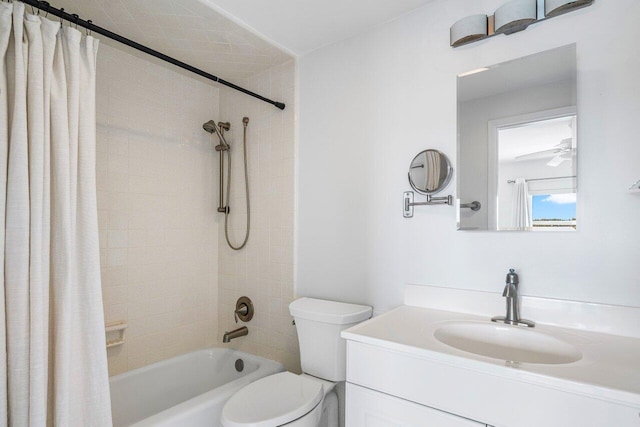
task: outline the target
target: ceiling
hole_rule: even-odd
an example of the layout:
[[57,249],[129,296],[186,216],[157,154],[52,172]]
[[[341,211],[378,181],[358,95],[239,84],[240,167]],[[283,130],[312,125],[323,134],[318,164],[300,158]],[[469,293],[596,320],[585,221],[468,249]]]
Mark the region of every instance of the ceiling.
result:
[[[53,7],[64,8],[66,12],[78,14],[82,19],[91,20],[97,25],[229,81],[234,82],[257,74],[275,65],[281,64],[296,56],[362,32],[375,25],[391,20],[432,0],[404,0],[400,1],[378,0],[260,0],[49,0]],[[102,36],[96,35],[103,42],[123,49],[127,48]]]
[[[199,0],[48,0],[53,7],[64,8],[66,12],[78,14],[81,18],[87,20],[91,19],[95,24],[229,81],[233,82],[256,74],[274,65],[281,64],[293,57],[224,16],[213,8]],[[98,35],[102,42],[119,47],[123,45]]]
[[267,0],[201,0],[209,3],[226,15],[263,36],[294,55],[301,55],[360,33],[374,26],[392,20],[433,0]]
[[[558,118],[529,123],[505,129],[499,129],[499,161],[504,162],[517,160],[515,157],[557,148],[555,146],[565,139],[573,139],[572,144],[574,148],[576,144],[573,138],[573,131],[575,116],[567,116]],[[545,161],[551,159],[556,154],[549,154]]]

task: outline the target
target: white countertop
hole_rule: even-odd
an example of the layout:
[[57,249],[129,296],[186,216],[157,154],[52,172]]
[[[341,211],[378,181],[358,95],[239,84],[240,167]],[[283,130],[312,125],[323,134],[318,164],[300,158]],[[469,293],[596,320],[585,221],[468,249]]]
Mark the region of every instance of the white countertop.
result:
[[403,306],[341,332],[343,338],[408,354],[436,362],[525,382],[598,398],[635,407],[640,407],[640,339],[538,324],[533,330],[551,335],[576,347],[582,352],[582,359],[576,362],[556,365],[513,362],[482,356],[456,349],[440,342],[434,336],[435,330],[445,322],[456,321],[490,321],[486,316],[408,306]]

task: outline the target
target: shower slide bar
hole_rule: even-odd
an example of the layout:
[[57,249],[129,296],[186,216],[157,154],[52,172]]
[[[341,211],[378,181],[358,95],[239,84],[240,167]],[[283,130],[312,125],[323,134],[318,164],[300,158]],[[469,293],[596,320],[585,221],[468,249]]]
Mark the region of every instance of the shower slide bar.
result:
[[159,59],[218,83],[273,105],[281,110],[285,110],[285,103],[274,101],[204,71],[143,45],[96,25],[90,20],[83,20],[76,14],[69,14],[62,9],[58,9],[52,6],[46,1],[32,0],[20,0],[21,2],[41,10],[46,13],[50,14],[70,22],[77,26],[83,27],[90,32],[94,32],[152,56]]

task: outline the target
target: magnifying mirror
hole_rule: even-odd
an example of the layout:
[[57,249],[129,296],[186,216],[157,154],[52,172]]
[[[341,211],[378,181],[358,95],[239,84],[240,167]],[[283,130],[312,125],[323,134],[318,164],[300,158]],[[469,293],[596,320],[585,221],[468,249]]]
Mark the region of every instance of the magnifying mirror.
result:
[[444,189],[450,181],[453,173],[453,169],[447,156],[438,150],[429,149],[421,152],[415,157],[411,163],[408,175],[409,182],[412,188],[419,193],[429,195],[437,193]]

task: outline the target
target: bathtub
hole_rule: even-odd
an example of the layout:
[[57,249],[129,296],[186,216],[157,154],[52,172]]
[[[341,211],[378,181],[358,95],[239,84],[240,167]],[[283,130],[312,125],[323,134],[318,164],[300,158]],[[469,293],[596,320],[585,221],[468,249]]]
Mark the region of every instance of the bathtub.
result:
[[[220,417],[224,404],[232,394],[244,386],[262,377],[283,371],[283,366],[279,363],[246,353],[229,349],[215,348],[196,351],[118,375],[110,377],[110,387],[114,427],[130,426],[141,427],[157,426],[168,427],[179,427],[220,426]],[[236,369],[236,365],[244,365],[241,373]]]

